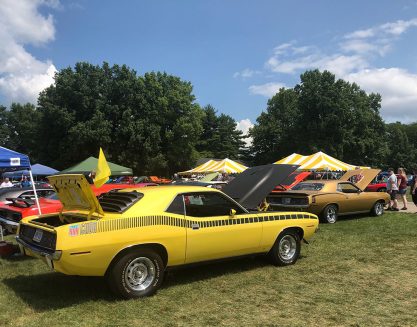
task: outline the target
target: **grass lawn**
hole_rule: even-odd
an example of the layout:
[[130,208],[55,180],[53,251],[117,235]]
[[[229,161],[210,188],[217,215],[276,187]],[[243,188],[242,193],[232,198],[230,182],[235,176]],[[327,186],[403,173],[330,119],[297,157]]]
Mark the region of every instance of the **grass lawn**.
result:
[[379,218],[365,217],[341,220],[334,225],[322,225],[311,244],[303,246],[300,259],[295,265],[283,268],[270,266],[261,258],[251,258],[179,270],[169,273],[162,289],[153,297],[139,300],[123,301],[113,299],[102,278],[91,278],[67,276],[51,272],[40,260],[26,258],[0,259],[0,326],[210,326],[417,326],[417,214],[388,213]]

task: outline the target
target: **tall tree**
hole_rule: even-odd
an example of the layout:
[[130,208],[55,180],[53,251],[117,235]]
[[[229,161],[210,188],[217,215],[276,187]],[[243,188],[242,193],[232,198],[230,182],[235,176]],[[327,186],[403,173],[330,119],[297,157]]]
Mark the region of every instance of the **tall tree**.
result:
[[77,63],[74,68],[69,67],[57,73],[54,84],[42,92],[39,98],[39,111],[42,115],[39,126],[38,151],[41,158],[59,168],[65,168],[97,152],[100,146],[104,148],[108,159],[131,167],[138,173],[170,174],[175,171],[189,167],[197,155],[195,147],[201,132],[201,110],[195,102],[191,83],[183,81],[179,78],[165,73],[148,73],[143,76],[137,76],[136,72],[124,65],[109,66],[106,62],[101,66],[95,66],[88,63]]
[[342,160],[358,164],[377,165],[381,163],[386,153],[386,143],[384,137],[384,124],[379,112],[381,97],[376,94],[368,95],[355,84],[351,84],[342,80],[336,80],[334,75],[327,71],[321,72],[316,70],[304,72],[300,77],[301,82],[292,89],[282,89],[272,98],[268,102],[267,111],[259,116],[256,124],[251,132],[253,139],[253,150],[258,158],[258,163],[272,162],[293,152],[308,154],[321,150]]
[[238,159],[241,149],[244,147],[243,136],[241,131],[237,129],[237,122],[231,117],[224,114],[217,115],[217,112],[213,106],[209,105],[203,108],[203,112],[202,125],[203,129],[200,140],[197,147],[200,153],[200,157],[221,158],[227,158]]

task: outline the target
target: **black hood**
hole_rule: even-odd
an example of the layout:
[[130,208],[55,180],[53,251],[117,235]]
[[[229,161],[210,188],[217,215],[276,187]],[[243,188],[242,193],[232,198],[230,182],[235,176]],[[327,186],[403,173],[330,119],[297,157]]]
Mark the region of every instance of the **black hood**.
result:
[[255,209],[277,185],[282,184],[287,177],[299,167],[298,165],[276,164],[268,164],[270,165],[265,165],[253,167],[247,169],[241,173],[227,185],[222,190],[222,191],[248,209]]

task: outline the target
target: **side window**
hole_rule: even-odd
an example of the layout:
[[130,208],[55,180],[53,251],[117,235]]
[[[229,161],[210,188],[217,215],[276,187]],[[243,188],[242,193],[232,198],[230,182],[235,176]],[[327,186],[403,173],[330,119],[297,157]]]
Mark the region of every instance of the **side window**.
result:
[[18,197],[24,199],[29,199],[33,197],[34,197],[34,192],[32,191],[27,191],[25,192],[24,192]]
[[184,195],[184,201],[186,209],[186,215],[196,217],[203,217],[224,216],[229,215],[231,209],[235,209],[237,214],[241,214],[245,211],[239,206],[221,194],[212,192],[200,192],[198,193],[190,193]]
[[349,183],[339,183],[338,186],[337,190],[344,193],[356,193],[360,190],[357,187]]
[[184,207],[183,196],[181,195],[177,195],[169,206],[166,210],[166,212],[182,215],[184,215]]

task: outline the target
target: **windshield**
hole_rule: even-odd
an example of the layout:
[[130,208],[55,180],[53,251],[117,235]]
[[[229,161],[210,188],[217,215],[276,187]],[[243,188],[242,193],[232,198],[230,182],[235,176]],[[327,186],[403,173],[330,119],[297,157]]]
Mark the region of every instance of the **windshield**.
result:
[[296,185],[291,189],[294,190],[309,190],[318,191],[322,189],[324,185],[323,183],[300,183]]

